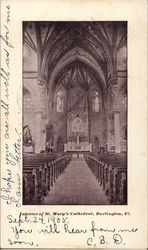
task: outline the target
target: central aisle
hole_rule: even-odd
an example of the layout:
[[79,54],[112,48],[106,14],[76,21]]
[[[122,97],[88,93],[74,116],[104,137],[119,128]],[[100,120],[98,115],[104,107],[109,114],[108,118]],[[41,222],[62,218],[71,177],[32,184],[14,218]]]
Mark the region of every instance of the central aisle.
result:
[[109,204],[109,203],[103,192],[96,179],[89,168],[84,160],[80,159],[76,159],[71,161],[67,167],[64,172],[59,178],[42,202],[42,204],[47,205],[90,205],[88,204],[95,205],[104,205]]

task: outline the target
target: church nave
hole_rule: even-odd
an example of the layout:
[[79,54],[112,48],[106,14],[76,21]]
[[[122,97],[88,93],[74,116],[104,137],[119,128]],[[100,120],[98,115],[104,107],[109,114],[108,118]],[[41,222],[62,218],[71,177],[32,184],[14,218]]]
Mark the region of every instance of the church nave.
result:
[[64,205],[94,204],[103,205],[107,204],[112,205],[123,205],[127,204],[127,127],[127,50],[127,22],[123,21],[90,21],[74,22],[62,21],[58,22],[42,21],[24,21],[23,24],[23,205],[35,205],[51,204]]
[[48,205],[106,205],[111,203],[108,200],[105,196],[102,189],[98,184],[98,182],[94,176],[84,160],[77,158],[77,159],[70,161],[70,162],[64,172],[59,179],[56,184],[51,189],[47,196],[45,197],[41,203],[41,204]]

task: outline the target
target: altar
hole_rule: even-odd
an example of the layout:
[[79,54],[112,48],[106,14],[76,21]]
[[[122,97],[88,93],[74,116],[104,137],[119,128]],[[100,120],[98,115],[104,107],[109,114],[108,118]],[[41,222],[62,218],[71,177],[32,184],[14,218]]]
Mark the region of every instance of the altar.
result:
[[92,152],[92,144],[87,142],[80,143],[68,142],[69,143],[64,144],[64,152]]
[[92,145],[88,140],[88,116],[86,110],[78,110],[74,112],[71,111],[71,116],[69,120],[68,121],[68,131],[67,129],[68,138],[67,143],[64,144],[64,152],[71,152],[73,156],[78,157],[82,157],[84,152],[92,152]]

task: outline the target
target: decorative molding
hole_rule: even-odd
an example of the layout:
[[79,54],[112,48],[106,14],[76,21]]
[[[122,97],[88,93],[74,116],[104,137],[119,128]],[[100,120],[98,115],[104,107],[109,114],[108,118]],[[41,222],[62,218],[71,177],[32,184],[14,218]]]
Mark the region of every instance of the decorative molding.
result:
[[118,81],[118,77],[116,74],[115,76],[111,76],[108,81],[107,84],[107,88],[111,85],[112,86],[117,85]]
[[35,71],[23,71],[23,74],[29,74],[36,73],[37,74],[39,72]]
[[39,86],[45,88],[43,87],[47,88],[47,83],[46,78],[42,76],[43,77],[37,77],[37,81]]

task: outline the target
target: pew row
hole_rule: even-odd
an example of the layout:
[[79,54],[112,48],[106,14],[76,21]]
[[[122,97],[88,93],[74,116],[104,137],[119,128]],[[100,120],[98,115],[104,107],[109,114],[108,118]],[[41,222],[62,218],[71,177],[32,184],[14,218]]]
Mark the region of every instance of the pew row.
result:
[[53,161],[48,161],[33,163],[33,161],[28,162],[23,164],[23,204],[40,204],[40,203],[50,190],[51,188],[59,177],[64,171],[70,160],[70,155],[65,155]]
[[118,161],[115,160],[110,163],[108,159],[107,163],[103,158],[103,161],[95,157],[90,155],[86,155],[86,161],[90,169],[96,178],[99,184],[102,188],[105,194],[108,198],[111,204],[122,205],[128,204],[127,203],[127,167],[125,163]]

